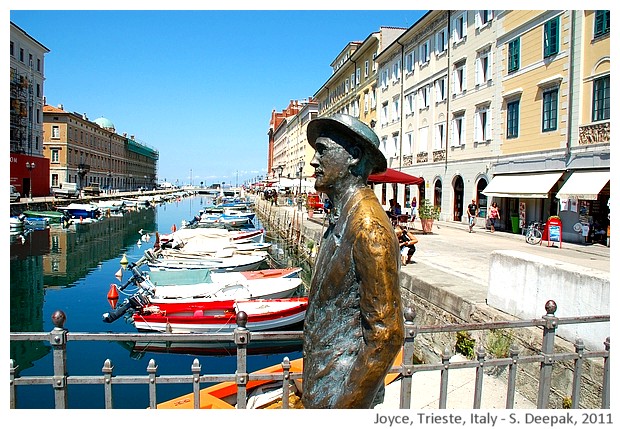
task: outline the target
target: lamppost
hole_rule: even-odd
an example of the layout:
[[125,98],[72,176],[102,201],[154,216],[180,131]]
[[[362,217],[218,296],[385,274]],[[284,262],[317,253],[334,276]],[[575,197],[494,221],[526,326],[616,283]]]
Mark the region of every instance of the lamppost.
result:
[[28,162],[27,160],[26,165],[27,170],[28,168],[29,174],[29,198],[31,202],[32,200],[32,170],[35,169],[35,162]]
[[302,207],[302,193],[301,189],[302,189],[303,168],[305,164],[301,159],[298,163],[299,184],[298,203],[298,208],[301,213]]
[[283,172],[284,168],[284,164],[283,166],[282,164],[275,168],[278,173],[278,189],[280,186],[280,182]]

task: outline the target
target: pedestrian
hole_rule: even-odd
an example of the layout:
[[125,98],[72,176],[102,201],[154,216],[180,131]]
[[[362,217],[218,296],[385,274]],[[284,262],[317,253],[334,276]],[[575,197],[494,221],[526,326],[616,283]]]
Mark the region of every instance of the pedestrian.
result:
[[317,256],[308,295],[309,301],[303,329],[303,354],[304,358],[302,402],[305,408],[370,408],[383,401],[385,391],[384,379],[403,343],[404,329],[399,276],[399,245],[388,217],[372,190],[366,184],[368,175],[385,171],[387,166],[386,159],[379,149],[379,139],[372,129],[354,117],[342,113],[311,120],[307,127],[308,142],[316,151],[310,163],[315,169],[315,187],[317,191],[326,193],[332,204],[332,215]]
[[496,202],[493,202],[489,210],[489,216],[491,233],[495,232],[496,225],[497,226],[499,226],[499,222],[500,218],[499,209]]
[[411,205],[411,222],[415,221],[415,217],[416,219],[418,212],[417,203],[417,199],[415,196],[412,198]]
[[401,258],[401,264],[406,265],[410,263],[412,257],[416,250],[415,244],[418,244],[418,239],[412,234],[400,226],[395,226],[395,232],[399,242]]
[[479,209],[476,203],[475,199],[472,199],[470,204],[468,205],[467,209],[468,221],[469,229],[469,233],[471,233],[474,225],[475,225],[476,221],[476,217],[477,217],[479,213]]

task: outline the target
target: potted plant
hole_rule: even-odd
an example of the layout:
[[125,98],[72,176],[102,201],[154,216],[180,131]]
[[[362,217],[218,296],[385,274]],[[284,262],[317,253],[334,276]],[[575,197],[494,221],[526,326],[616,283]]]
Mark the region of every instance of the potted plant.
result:
[[421,221],[423,233],[427,233],[431,232],[434,220],[438,220],[440,213],[440,207],[432,205],[428,199],[424,199],[421,203],[418,209],[418,216]]

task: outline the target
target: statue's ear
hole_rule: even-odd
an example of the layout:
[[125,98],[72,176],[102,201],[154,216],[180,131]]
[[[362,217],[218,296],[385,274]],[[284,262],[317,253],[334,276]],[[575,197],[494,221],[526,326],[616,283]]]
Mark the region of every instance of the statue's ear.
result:
[[351,158],[348,165],[352,166],[357,165],[361,160],[363,154],[361,148],[357,146],[354,146],[349,149],[349,151]]

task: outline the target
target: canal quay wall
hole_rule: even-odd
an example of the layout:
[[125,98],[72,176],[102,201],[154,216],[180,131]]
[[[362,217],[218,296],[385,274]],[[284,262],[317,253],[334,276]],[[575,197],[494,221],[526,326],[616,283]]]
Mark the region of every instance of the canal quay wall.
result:
[[[563,244],[563,249],[526,245],[522,236],[498,232],[490,234],[482,227],[476,227],[475,234],[468,235],[465,223],[437,221],[431,234],[423,234],[418,221],[408,227],[419,238],[418,249],[413,259],[415,263],[401,267],[400,282],[404,306],[413,308],[416,314],[414,322],[418,326],[432,326],[471,323],[488,323],[524,319],[487,303],[490,280],[494,282],[494,296],[510,295],[512,290],[528,290],[543,281],[571,276],[567,271],[579,272],[569,264],[581,262],[598,268],[589,270],[592,282],[609,282],[609,248]],[[277,205],[256,197],[256,214],[269,231],[274,232],[294,246],[301,255],[305,255],[312,266],[326,226],[324,214],[310,214],[293,205]],[[482,345],[490,357],[507,357],[507,343],[518,346],[520,356],[540,354],[543,349],[542,328],[519,328],[508,331],[498,330],[482,330],[465,333],[465,337],[474,341],[476,352]],[[603,368],[603,359],[586,359],[583,366],[580,393],[580,407],[596,409],[601,407]],[[456,333],[442,332],[415,336],[415,355],[423,362],[438,362],[448,350],[452,354],[457,347]],[[551,378],[551,395],[548,407],[558,409],[565,407],[572,390],[574,366],[572,361],[554,362]],[[536,403],[541,369],[540,362],[519,363],[517,371],[517,391],[531,401]],[[550,258],[527,268],[524,263],[520,264],[527,288],[520,284],[510,284],[506,267],[526,258],[524,252],[537,252]],[[565,300],[561,289],[557,288],[546,292],[563,296],[538,294],[537,298],[558,301],[558,317],[574,317],[578,309]],[[532,296],[527,295],[519,305],[527,307],[528,317],[539,318],[546,313],[544,303],[535,302]],[[557,334],[553,350],[557,353],[576,353],[576,345]],[[490,375],[506,379],[507,366],[488,370]],[[593,350],[604,350],[605,337],[592,340]],[[513,255],[502,254],[501,249],[520,249]],[[599,324],[587,324],[580,325],[586,330]],[[609,312],[594,311],[594,315],[605,315]],[[503,268],[499,269],[498,260],[502,258]]]

